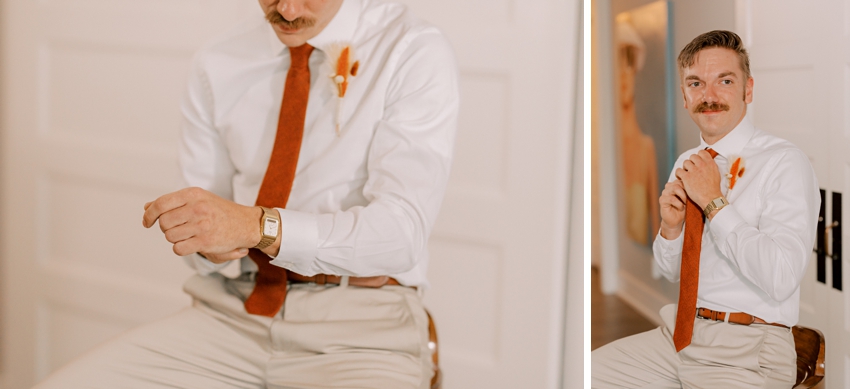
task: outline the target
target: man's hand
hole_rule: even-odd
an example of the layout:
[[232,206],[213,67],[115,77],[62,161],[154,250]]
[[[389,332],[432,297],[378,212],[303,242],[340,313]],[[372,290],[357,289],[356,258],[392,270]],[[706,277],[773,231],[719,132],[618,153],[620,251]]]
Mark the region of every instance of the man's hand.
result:
[[692,199],[703,210],[711,200],[721,197],[720,184],[720,176],[717,164],[708,152],[702,149],[698,153],[692,155],[689,159],[684,161],[682,168],[676,169],[675,176],[681,180],[688,197]]
[[687,195],[681,180],[672,181],[667,183],[659,199],[661,218],[661,236],[669,240],[677,238],[681,233],[683,226],[685,214],[685,203],[687,200]]
[[181,256],[196,253],[200,253],[213,263],[221,263],[243,257],[248,254],[248,248],[254,247],[260,240],[259,222],[263,212],[260,208],[244,206],[222,198],[208,191],[198,188],[188,188],[164,195],[152,202],[145,204],[145,212],[143,218],[143,227],[150,228],[158,221],[166,239],[173,244],[174,253]]

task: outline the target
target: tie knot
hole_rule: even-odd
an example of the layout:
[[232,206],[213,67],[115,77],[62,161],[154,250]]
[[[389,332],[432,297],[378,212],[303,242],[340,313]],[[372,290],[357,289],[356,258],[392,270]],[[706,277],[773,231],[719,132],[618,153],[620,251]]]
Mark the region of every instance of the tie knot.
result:
[[716,158],[717,155],[720,155],[717,152],[710,148],[706,148],[706,151],[710,154],[712,158]]
[[290,54],[291,58],[291,67],[294,68],[303,69],[308,68],[309,58],[314,48],[314,47],[306,43],[302,45],[297,47],[289,47]]

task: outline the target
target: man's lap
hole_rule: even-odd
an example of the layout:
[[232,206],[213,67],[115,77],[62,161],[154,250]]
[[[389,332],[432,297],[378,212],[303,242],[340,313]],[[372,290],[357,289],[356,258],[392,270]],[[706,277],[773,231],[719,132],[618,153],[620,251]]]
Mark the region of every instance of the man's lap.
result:
[[796,370],[793,337],[787,329],[761,325],[746,326],[696,319],[693,342],[680,353],[676,353],[672,340],[675,318],[675,306],[667,306],[660,311],[665,325],[656,329],[619,340],[595,350],[592,354],[592,388],[632,388],[679,387],[690,388],[717,387],[790,388],[794,381]]
[[401,287],[387,287],[380,289],[328,287],[301,284],[289,289],[286,321],[247,314],[242,307],[243,294],[250,292],[251,284],[218,276],[206,277],[196,276],[187,281],[184,290],[195,298],[194,305],[172,316],[135,329],[77,359],[40,384],[38,388],[91,387],[174,387],[178,388],[319,387],[371,388],[382,387],[416,388],[428,381],[430,369],[427,341],[427,318],[414,290]]
[[118,337],[79,357],[47,378],[35,388],[73,388],[162,387],[185,388],[195,387],[216,388],[251,387],[262,388],[260,362],[263,358],[263,350],[254,343],[239,337],[233,337],[230,329],[213,319],[196,307],[189,307],[174,315],[140,327]]

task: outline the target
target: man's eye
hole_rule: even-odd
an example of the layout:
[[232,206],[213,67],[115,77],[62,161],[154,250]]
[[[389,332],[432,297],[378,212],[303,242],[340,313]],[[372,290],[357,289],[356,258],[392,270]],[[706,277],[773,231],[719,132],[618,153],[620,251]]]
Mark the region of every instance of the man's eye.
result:
[[696,87],[700,86],[700,83],[698,82],[692,82],[688,85],[691,87]]
[[732,80],[726,79],[725,80],[721,80],[721,83],[725,85],[730,85],[732,84]]

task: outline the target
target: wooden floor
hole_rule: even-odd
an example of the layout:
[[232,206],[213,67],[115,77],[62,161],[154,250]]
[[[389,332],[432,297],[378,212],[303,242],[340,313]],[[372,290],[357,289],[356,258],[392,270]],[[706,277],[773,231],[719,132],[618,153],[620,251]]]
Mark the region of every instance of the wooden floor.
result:
[[620,338],[649,330],[658,327],[648,320],[615,295],[606,296],[601,292],[599,276],[597,269],[592,267],[591,284],[591,350],[595,349]]

